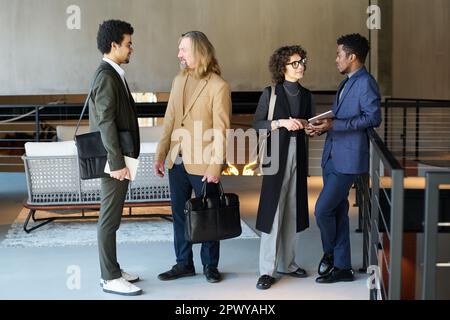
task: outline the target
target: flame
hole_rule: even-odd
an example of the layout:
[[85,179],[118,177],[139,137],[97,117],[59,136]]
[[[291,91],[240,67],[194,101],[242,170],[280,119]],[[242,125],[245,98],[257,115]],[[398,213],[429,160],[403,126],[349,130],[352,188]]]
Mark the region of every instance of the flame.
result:
[[229,163],[228,162],[228,167],[224,170],[222,171],[222,175],[230,176],[231,175],[239,175],[239,171],[236,167]]
[[250,163],[246,165],[245,164],[242,175],[245,176],[256,176],[254,175],[260,176],[261,174],[259,173],[255,174],[255,170],[254,169],[258,162],[254,161]]

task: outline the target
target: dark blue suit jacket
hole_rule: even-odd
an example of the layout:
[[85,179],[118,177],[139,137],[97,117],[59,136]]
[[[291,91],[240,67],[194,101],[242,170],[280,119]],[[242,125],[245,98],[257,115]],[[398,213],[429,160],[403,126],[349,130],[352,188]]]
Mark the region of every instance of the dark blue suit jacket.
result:
[[[380,95],[376,81],[366,69],[363,67],[348,79],[340,100],[338,101],[338,95],[336,95],[332,109],[335,115],[333,122],[333,127],[328,131],[322,157],[322,167],[324,167],[331,153],[334,167],[338,172],[348,174],[357,174],[368,172],[369,168],[369,143],[367,133],[367,129],[371,127],[378,127],[381,122]],[[339,87],[338,94],[344,82],[344,80]]]

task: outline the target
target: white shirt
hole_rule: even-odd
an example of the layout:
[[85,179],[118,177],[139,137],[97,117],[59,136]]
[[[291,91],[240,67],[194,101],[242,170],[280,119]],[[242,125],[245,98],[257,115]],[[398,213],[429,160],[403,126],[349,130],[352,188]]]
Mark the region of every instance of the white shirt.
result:
[[[125,88],[127,88],[125,80],[125,71],[116,63],[110,59],[105,57],[104,56],[102,60],[110,64],[116,71],[120,76],[125,86]],[[128,92],[127,89],[126,91]]]

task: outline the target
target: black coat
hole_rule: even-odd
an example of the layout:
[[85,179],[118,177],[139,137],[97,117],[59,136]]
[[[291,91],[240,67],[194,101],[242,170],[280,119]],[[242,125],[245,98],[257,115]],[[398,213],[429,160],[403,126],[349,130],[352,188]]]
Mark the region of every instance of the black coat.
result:
[[[290,132],[285,128],[280,128],[279,137],[279,141],[274,141],[270,135],[266,144],[269,151],[272,143],[279,143],[279,168],[277,173],[273,175],[264,175],[263,177],[256,223],[256,228],[261,231],[270,234],[278,204],[286,166],[290,136]],[[307,161],[306,136],[303,130],[299,130],[297,136],[297,194],[296,231],[299,232],[304,230],[309,227],[308,203],[307,184]],[[275,92],[277,97],[274,110],[273,120],[280,119],[287,119],[291,116],[288,101],[284,90],[282,84],[278,84],[275,88]],[[311,117],[312,109],[312,101],[311,92],[300,85],[300,118],[307,119]],[[267,127],[268,103],[266,107],[259,105],[254,117],[254,127],[261,127],[265,121]],[[264,90],[268,90],[270,96],[271,87],[268,87]]]

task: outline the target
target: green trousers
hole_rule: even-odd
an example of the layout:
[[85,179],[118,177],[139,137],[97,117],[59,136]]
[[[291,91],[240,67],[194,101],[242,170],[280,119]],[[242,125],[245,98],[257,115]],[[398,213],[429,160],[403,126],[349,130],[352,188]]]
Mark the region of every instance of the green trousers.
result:
[[97,229],[99,255],[101,274],[101,279],[108,280],[116,279],[121,277],[120,265],[117,261],[116,242],[116,232],[120,226],[123,208],[129,183],[129,180],[126,179],[122,181],[108,177],[104,178],[101,178],[101,205]]

